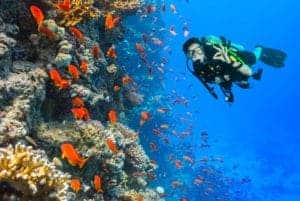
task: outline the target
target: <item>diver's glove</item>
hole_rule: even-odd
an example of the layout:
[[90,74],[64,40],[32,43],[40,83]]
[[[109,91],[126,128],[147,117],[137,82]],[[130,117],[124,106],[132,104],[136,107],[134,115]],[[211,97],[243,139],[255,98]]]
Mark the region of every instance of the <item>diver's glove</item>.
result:
[[214,60],[222,61],[223,62],[229,64],[231,63],[231,60],[228,53],[228,48],[225,46],[219,46],[213,45],[213,47],[216,51],[215,55],[213,57]]
[[256,71],[258,72],[253,73],[252,77],[254,78],[252,79],[259,80],[260,80],[263,72],[263,69],[261,68]]
[[257,46],[255,47],[261,51],[261,52],[259,56],[259,60],[268,65],[275,67],[283,67],[284,65],[285,60],[287,56],[287,54],[286,53],[282,51],[277,49],[269,48],[262,46]]

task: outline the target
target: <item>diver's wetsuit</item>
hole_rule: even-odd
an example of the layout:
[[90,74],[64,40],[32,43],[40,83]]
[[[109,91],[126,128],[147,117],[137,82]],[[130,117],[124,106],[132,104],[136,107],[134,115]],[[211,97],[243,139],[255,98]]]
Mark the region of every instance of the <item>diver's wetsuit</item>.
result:
[[[194,75],[200,77],[205,82],[210,84],[215,83],[215,79],[216,77],[220,77],[223,81],[219,84],[225,96],[230,100],[227,101],[232,102],[233,100],[233,95],[231,91],[231,89],[233,81],[237,81],[246,80],[249,78],[247,77],[242,75],[230,64],[223,62],[219,60],[214,60],[213,58],[217,51],[213,46],[205,43],[204,40],[206,39],[202,39],[203,43],[202,42],[202,47],[205,53],[206,58],[204,62],[197,61],[193,63]],[[227,81],[223,79],[224,75],[230,75],[230,80]]]
[[[213,58],[217,51],[213,46],[213,45],[205,43],[207,42],[205,38],[203,38],[205,37],[201,38],[201,44],[206,57],[205,61],[202,64],[200,61],[196,61],[193,65],[194,71],[197,75],[201,76],[207,83],[214,83],[216,77],[221,77],[221,78],[225,75],[230,75],[231,79],[231,83],[233,81],[238,81],[247,80],[248,78],[247,76],[243,76],[240,72],[237,71],[238,67],[234,67],[230,64],[223,62],[219,60],[214,60]],[[244,51],[240,51],[236,49],[238,55],[243,58],[243,59],[249,66],[253,65],[256,61],[255,62],[255,57],[253,53]],[[247,60],[250,56],[251,58],[251,63],[248,63]],[[223,46],[224,45],[230,46],[224,42]],[[241,56],[240,53],[244,53]],[[246,56],[245,55],[244,57],[245,53],[247,53]],[[253,62],[253,58],[254,56],[254,60]]]

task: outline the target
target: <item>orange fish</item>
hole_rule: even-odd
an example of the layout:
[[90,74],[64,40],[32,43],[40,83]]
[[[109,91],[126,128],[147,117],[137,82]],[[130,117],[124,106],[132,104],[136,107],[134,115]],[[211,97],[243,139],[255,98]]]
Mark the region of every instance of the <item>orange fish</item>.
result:
[[143,199],[142,195],[138,194],[136,200],[137,201],[143,201]]
[[88,68],[88,63],[86,59],[82,59],[84,60],[81,60],[81,64],[80,65],[81,71],[85,74],[87,74]]
[[73,107],[84,107],[84,103],[83,99],[79,97],[76,97],[72,99],[72,103]]
[[69,30],[74,37],[81,43],[84,42],[84,35],[78,28],[74,27],[69,27]]
[[144,177],[145,175],[145,173],[143,172],[133,172],[131,175],[131,176],[136,177]]
[[106,54],[109,58],[116,59],[117,58],[116,51],[113,45],[112,47],[111,47],[107,50]]
[[158,147],[156,143],[152,142],[149,143],[149,144],[152,151],[158,151]]
[[193,184],[194,184],[198,186],[204,182],[204,178],[200,176],[199,176],[193,180]]
[[145,111],[143,111],[142,113],[141,111],[140,125],[141,127],[150,117],[150,113]]
[[69,72],[75,80],[79,79],[79,71],[75,65],[71,64],[68,65],[68,70]]
[[164,113],[168,111],[169,109],[170,108],[163,107],[162,108],[158,108],[157,111],[157,112],[162,113]]
[[79,179],[71,179],[70,182],[70,186],[72,189],[73,190],[77,193],[81,190],[81,184]]
[[82,107],[78,108],[72,108],[71,111],[72,112],[75,119],[78,120],[84,120],[86,121],[90,119],[90,115],[88,110],[86,109],[88,108]]
[[56,87],[60,89],[64,89],[68,87],[69,87],[70,83],[66,80],[62,79],[59,73],[56,69],[50,69],[49,72],[50,78],[53,82]]
[[151,172],[147,172],[147,177],[152,180],[155,180],[157,177],[153,171],[149,171]]
[[118,152],[118,149],[116,144],[115,141],[109,138],[109,139],[106,140],[106,143],[110,150],[115,154]]
[[30,8],[30,10],[33,16],[34,17],[36,22],[38,26],[40,26],[44,19],[44,15],[40,8],[34,5],[31,5]]
[[99,175],[95,175],[94,178],[94,182],[93,180],[94,187],[97,193],[101,192],[102,194],[103,192],[102,185],[102,181],[100,176]]
[[157,8],[155,7],[157,6],[151,5],[147,5],[145,9],[147,12],[148,13],[155,12]]
[[120,86],[116,85],[113,87],[114,92],[116,92],[120,91]]
[[70,0],[63,0],[65,1],[55,4],[55,7],[58,8],[58,9],[66,12],[70,10],[71,8],[71,4]]
[[57,38],[57,37],[56,33],[51,30],[48,28],[43,26],[39,26],[38,30],[41,34],[45,36],[51,40],[56,40]]
[[106,16],[105,21],[105,29],[108,30],[112,29],[113,28],[119,23],[120,19],[120,17],[113,18],[112,14],[110,13],[109,12]]
[[172,188],[176,188],[184,185],[183,184],[183,183],[177,180],[175,180],[171,182],[171,184]]
[[67,143],[63,143],[60,148],[61,148],[62,156],[62,158],[66,158],[69,164],[71,164],[73,166],[79,166],[81,168],[83,167],[88,159],[84,159],[79,155],[75,149],[72,144]]
[[96,43],[92,48],[92,53],[93,57],[97,59],[100,58],[100,48],[98,44]]
[[60,89],[64,89],[69,87],[70,86],[70,82],[67,80],[62,80],[59,85],[58,88]]
[[143,47],[141,43],[136,43],[135,48],[136,46],[136,49],[141,56],[144,57],[145,57],[145,49]]
[[183,166],[181,161],[179,160],[175,160],[175,165],[177,169],[181,169]]
[[150,163],[154,165],[157,165],[157,161],[155,160],[150,160]]
[[115,111],[114,110],[110,110],[108,113],[108,118],[111,124],[115,124],[117,121],[117,115]]
[[58,70],[54,69],[50,69],[49,71],[50,79],[55,83],[59,83],[63,80],[62,79]]
[[190,156],[184,155],[183,158],[184,160],[191,164],[194,164],[195,163],[194,158],[193,160]]
[[133,82],[133,79],[127,75],[123,77],[122,78],[122,82],[123,84],[127,84]]

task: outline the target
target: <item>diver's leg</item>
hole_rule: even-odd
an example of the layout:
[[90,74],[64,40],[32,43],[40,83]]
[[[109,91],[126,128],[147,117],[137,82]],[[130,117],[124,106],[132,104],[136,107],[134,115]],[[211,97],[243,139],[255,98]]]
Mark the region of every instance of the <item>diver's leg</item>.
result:
[[251,77],[256,80],[260,80],[262,75],[263,69],[259,69],[255,72],[253,72],[251,68],[249,68],[251,67],[245,64],[244,64],[240,66],[237,66],[237,72],[241,74],[241,76],[248,78]]

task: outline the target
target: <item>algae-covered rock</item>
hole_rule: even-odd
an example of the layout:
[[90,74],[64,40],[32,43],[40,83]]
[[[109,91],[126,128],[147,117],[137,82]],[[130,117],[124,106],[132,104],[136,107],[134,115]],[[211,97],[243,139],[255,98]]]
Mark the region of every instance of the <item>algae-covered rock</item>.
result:
[[[7,80],[0,80],[0,103],[2,103],[0,108],[2,115],[0,119],[0,144],[10,140],[28,135],[30,131],[34,128],[35,124],[40,121],[40,107],[44,99],[45,95],[45,84],[47,75],[43,69],[39,68],[35,68],[27,72],[11,73]],[[22,65],[21,61],[18,65]]]
[[58,26],[55,21],[51,19],[48,19],[43,21],[39,28],[39,31],[47,37],[52,40],[62,40],[65,34],[65,28],[63,27]]

